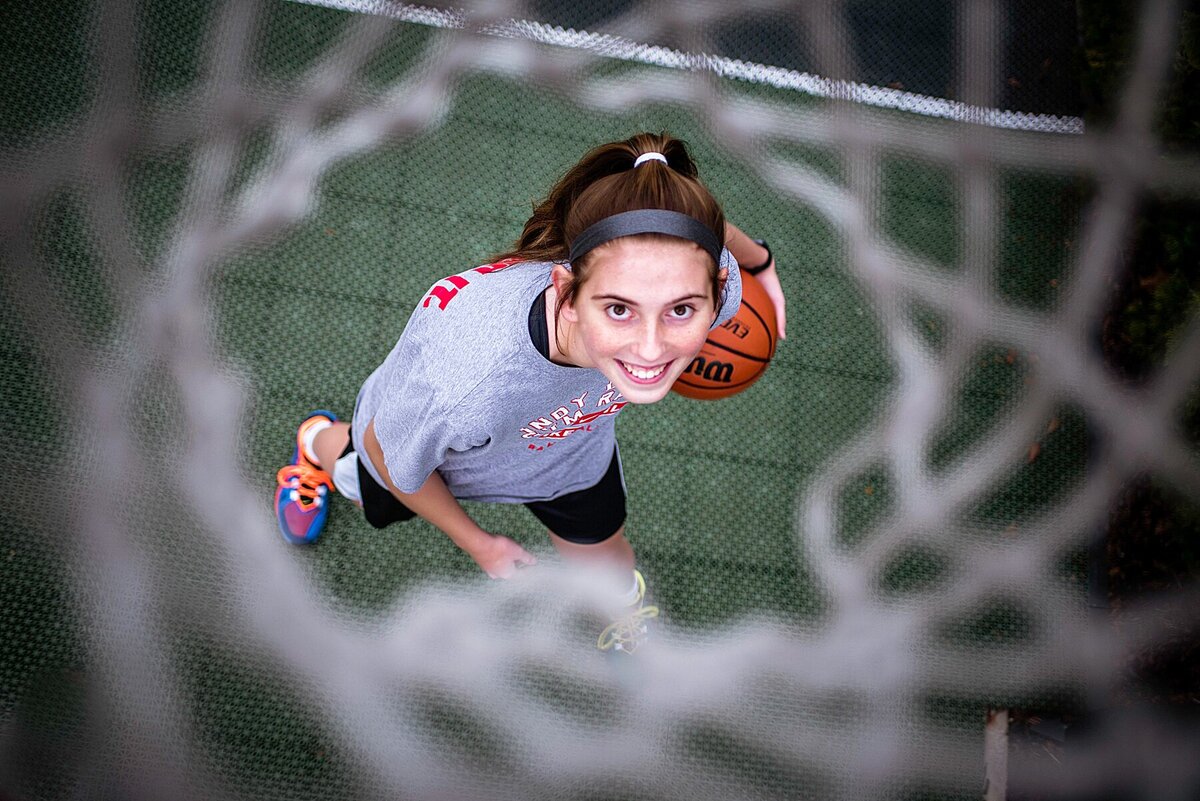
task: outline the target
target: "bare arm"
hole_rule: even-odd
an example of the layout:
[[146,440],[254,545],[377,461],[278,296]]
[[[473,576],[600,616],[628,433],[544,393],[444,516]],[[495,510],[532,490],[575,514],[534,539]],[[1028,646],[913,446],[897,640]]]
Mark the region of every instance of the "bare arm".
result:
[[[731,223],[726,222],[726,247],[741,266],[755,267],[762,264],[768,256],[767,250],[753,241],[743,232]],[[786,338],[786,311],[785,300],[773,257],[768,267],[763,271],[754,276],[761,284],[775,307],[779,337]]]
[[[385,467],[377,470],[385,480],[388,488],[404,505],[442,531],[457,545],[473,558],[491,578],[509,578],[518,565],[536,565],[536,558],[511,539],[488,532],[476,524],[449,491],[440,475],[435,470],[416,493],[404,493],[395,488]],[[385,464],[382,449],[375,434],[373,419],[364,433],[365,456],[378,468]]]

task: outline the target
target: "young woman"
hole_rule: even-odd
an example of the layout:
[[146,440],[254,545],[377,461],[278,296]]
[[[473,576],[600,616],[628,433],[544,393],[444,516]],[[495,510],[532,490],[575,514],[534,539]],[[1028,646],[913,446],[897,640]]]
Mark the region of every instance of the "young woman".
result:
[[413,312],[396,346],[360,389],[350,423],[324,411],[313,412],[300,424],[293,461],[279,472],[276,505],[281,532],[289,542],[313,542],[325,524],[327,491],[334,489],[361,506],[369,523],[378,528],[419,515],[440,529],[492,578],[504,578],[537,559],[512,539],[480,528],[464,511],[459,499],[526,505],[548,529],[555,548],[568,560],[619,569],[629,613],[603,634],[600,645],[631,651],[645,632],[642,620],[658,611],[642,604],[645,588],[624,530],[625,491],[614,431],[615,416],[628,404],[660,401],[702,346],[711,328],[734,315],[740,303],[738,260],[758,268],[783,320],[782,296],[769,250],[726,223],[720,206],[699,180],[685,143],[666,135],[643,134],[595,148],[561,178],[534,212],[514,248],[491,263],[438,281]]

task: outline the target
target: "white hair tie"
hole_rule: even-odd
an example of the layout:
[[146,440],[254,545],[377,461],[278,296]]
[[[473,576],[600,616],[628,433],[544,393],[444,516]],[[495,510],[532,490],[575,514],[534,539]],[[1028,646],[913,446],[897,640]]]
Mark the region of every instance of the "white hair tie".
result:
[[656,152],[648,152],[638,156],[633,165],[635,169],[647,160],[658,160],[665,164],[668,163],[667,159],[663,154]]

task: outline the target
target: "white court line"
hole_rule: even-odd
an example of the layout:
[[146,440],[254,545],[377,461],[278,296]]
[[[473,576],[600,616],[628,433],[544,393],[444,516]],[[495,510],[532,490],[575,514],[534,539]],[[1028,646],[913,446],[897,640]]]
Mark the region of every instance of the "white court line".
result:
[[[854,82],[828,79],[789,69],[705,54],[696,55],[668,48],[640,43],[621,37],[578,31],[528,20],[511,20],[484,28],[488,35],[521,39],[562,47],[582,49],[620,60],[677,69],[708,69],[722,76],[820,97],[848,99],[866,105],[1000,128],[1048,133],[1083,134],[1085,122],[1079,117],[1029,113],[974,106],[956,101]],[[455,12],[381,0],[289,0],[295,2],[341,10],[387,16],[401,21],[441,28],[462,28],[465,23],[464,15]]]

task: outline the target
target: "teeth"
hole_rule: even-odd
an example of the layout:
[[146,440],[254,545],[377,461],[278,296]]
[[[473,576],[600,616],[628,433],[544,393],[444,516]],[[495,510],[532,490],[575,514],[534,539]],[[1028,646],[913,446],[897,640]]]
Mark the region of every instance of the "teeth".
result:
[[641,380],[649,380],[655,378],[663,372],[666,366],[664,365],[648,370],[632,366],[626,363],[622,363],[623,367],[631,374],[635,377]]

